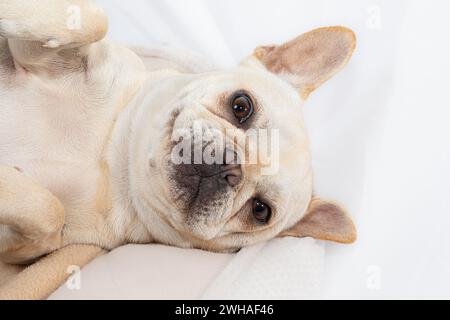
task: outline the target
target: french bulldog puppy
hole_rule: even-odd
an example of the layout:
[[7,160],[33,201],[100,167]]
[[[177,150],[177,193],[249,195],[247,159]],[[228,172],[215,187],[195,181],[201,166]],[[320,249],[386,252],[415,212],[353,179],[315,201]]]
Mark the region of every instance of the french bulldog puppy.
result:
[[[309,237],[345,243],[354,242],[356,235],[354,223],[338,204],[314,196],[308,137],[303,124],[302,106],[309,94],[347,65],[355,47],[355,33],[343,27],[330,27],[313,30],[283,45],[261,47],[239,65],[229,70],[215,70],[206,66],[201,59],[168,50],[133,51],[105,40],[107,17],[93,2],[86,0],[0,0],[0,261],[13,264],[29,263],[48,253],[70,244],[94,244],[109,250],[128,243],[157,243],[222,252],[234,251],[245,246],[282,236]],[[255,145],[248,144],[249,132],[268,132],[279,141],[271,147],[269,160],[242,161]],[[208,147],[211,155],[224,160],[210,163],[203,161],[177,162],[177,158],[194,155],[194,150],[202,152]],[[220,148],[206,138],[212,131],[224,133],[225,147]],[[190,152],[180,147],[180,143],[188,138],[179,132],[205,135],[189,142]]]

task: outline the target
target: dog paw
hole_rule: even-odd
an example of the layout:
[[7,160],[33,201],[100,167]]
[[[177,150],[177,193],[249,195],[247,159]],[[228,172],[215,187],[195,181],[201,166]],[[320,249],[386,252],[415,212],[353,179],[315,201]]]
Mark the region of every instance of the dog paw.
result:
[[16,22],[11,20],[1,19],[0,20],[0,35],[4,38],[11,39],[9,38],[21,39],[25,39],[27,36],[27,31],[25,26]]
[[2,19],[0,17],[0,36],[6,39],[10,39],[28,41],[32,41],[41,42],[45,48],[53,49],[61,47],[64,43],[58,39],[52,37],[46,38],[41,35],[37,32],[32,32],[33,28],[32,28],[26,24],[17,22],[12,20]]

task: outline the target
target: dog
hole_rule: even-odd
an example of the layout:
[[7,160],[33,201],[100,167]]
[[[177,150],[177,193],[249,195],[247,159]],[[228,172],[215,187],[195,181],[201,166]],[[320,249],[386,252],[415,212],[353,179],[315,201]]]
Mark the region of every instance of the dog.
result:
[[[351,58],[356,42],[354,33],[345,27],[325,27],[306,33],[283,45],[259,47],[239,65],[229,70],[216,70],[205,65],[202,59],[168,49],[132,50],[105,40],[109,22],[103,11],[90,0],[0,0],[0,261],[11,264],[26,264],[70,244],[93,244],[109,250],[128,243],[158,243],[187,248],[197,248],[217,252],[229,252],[277,237],[307,237],[351,244],[356,238],[356,230],[351,218],[339,204],[319,198],[314,194],[309,141],[303,122],[302,105],[312,92],[342,69]],[[226,160],[212,163],[174,163],[181,140],[178,131],[193,133],[196,127],[201,134],[232,131],[236,137],[223,148],[212,148],[212,154]],[[278,136],[277,157],[251,162],[237,161],[249,153],[248,133],[266,130]],[[188,144],[195,149],[204,150],[204,137]],[[271,166],[277,170],[269,174],[263,172]]]

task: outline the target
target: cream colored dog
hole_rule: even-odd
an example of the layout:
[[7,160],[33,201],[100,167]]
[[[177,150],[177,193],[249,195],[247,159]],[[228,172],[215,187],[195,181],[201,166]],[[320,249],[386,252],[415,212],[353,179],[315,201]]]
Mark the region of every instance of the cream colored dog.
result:
[[[27,263],[68,244],[94,244],[109,249],[128,243],[158,243],[217,251],[229,251],[279,236],[311,237],[345,243],[355,241],[355,229],[351,220],[339,206],[313,196],[313,179],[307,135],[304,128],[301,109],[303,102],[311,92],[339,71],[349,60],[355,47],[354,32],[342,27],[323,28],[309,32],[282,46],[261,47],[239,66],[227,71],[211,71],[197,59],[169,51],[151,50],[140,54],[102,39],[107,31],[107,17],[89,0],[0,0],[0,260],[9,263]],[[233,130],[238,134],[234,160],[221,163],[174,164],[172,151],[177,147],[176,130],[192,131],[199,123],[203,133],[213,128],[220,131]],[[269,176],[261,172],[268,163],[242,163],[235,160],[247,151],[246,134],[252,129],[278,130],[279,134],[279,171]],[[72,13],[79,14],[81,21],[71,21]],[[228,146],[219,156],[227,159]]]

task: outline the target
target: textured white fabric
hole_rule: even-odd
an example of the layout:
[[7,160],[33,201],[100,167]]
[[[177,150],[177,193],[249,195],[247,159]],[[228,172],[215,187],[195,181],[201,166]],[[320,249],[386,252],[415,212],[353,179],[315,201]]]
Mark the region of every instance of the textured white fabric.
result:
[[119,248],[106,255],[98,258],[82,270],[78,278],[72,278],[51,296],[50,299],[251,299],[310,299],[320,297],[320,291],[323,274],[324,249],[323,244],[312,239],[283,238],[244,249],[236,254],[214,254],[197,250],[188,250],[157,245],[131,245]]
[[324,250],[323,244],[312,239],[301,239],[287,238],[273,240],[267,243],[244,249],[238,253],[206,291],[202,298],[207,299],[256,299],[260,300],[275,299],[311,299],[320,297],[323,272]]

